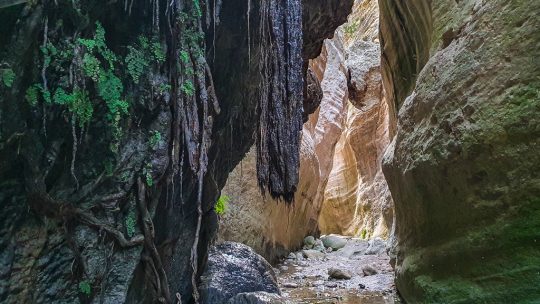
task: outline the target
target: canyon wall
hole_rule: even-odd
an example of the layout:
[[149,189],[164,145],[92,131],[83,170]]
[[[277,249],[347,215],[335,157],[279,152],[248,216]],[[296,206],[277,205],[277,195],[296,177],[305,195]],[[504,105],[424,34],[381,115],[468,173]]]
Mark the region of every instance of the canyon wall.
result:
[[449,1],[405,1],[381,0],[381,36],[384,86],[392,103],[399,111],[396,137],[384,157],[383,171],[388,181],[395,204],[397,245],[394,249],[397,288],[406,301],[413,303],[534,303],[540,299],[540,288],[537,283],[540,270],[540,244],[538,240],[540,228],[540,155],[537,150],[540,145],[540,49],[539,20],[540,1]]
[[[208,245],[214,237],[217,226],[214,205],[229,173],[253,144],[258,121],[256,110],[259,98],[260,70],[257,64],[260,57],[260,1],[112,1],[105,3],[60,0],[56,1],[12,1],[0,10],[0,73],[0,229],[0,303],[136,303],[175,302],[192,303],[198,275],[204,266]],[[293,55],[305,62],[319,54],[323,42],[345,20],[353,1],[304,1],[301,33],[296,5],[295,28],[281,28],[304,36],[302,55],[297,41]],[[282,1],[270,1],[280,7],[264,16],[281,23],[286,16]],[[296,64],[294,74],[298,77],[302,64]]]
[[379,19],[378,4],[375,0],[356,1],[348,22],[339,29],[343,34],[346,47],[344,48],[345,64],[348,71],[349,104],[345,112],[346,117],[343,130],[334,155],[333,165],[325,191],[325,195],[319,219],[321,233],[333,233],[358,236],[364,238],[379,237],[388,238],[393,222],[393,203],[381,167],[383,154],[390,141],[390,131],[396,120],[390,113],[383,88],[380,67],[380,52],[378,36]]
[[341,43],[339,39],[325,40],[321,55],[309,63],[309,70],[320,82],[322,90],[322,98],[320,105],[304,124],[300,152],[300,182],[292,204],[286,205],[260,193],[256,179],[256,163],[253,147],[230,175],[221,194],[230,198],[228,209],[220,218],[218,240],[230,240],[245,243],[271,261],[301,246],[303,238],[307,235],[318,233],[318,218],[324,194],[324,190],[332,165],[334,149],[342,130],[348,94],[346,73]]

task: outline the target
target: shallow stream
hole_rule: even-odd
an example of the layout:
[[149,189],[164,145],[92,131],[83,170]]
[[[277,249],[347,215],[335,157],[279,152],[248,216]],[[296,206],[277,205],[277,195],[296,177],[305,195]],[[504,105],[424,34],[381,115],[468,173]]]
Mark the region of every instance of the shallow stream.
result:
[[[318,257],[306,258],[302,251],[294,253],[295,258],[288,258],[275,267],[279,285],[283,295],[294,303],[303,304],[329,304],[333,303],[348,304],[387,304],[402,303],[397,295],[393,279],[393,271],[390,265],[388,256],[382,248],[371,254],[367,254],[369,245],[368,241],[349,237],[345,246],[339,250],[326,253],[319,253]],[[330,277],[328,271],[331,267],[351,274],[351,279],[335,279]],[[366,267],[373,269],[377,272],[368,276],[363,272]]]

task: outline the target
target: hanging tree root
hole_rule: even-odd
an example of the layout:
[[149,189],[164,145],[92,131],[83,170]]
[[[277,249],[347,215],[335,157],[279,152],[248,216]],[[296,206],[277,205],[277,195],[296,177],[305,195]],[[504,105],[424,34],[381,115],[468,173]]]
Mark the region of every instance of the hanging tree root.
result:
[[157,292],[161,295],[159,301],[167,303],[171,303],[168,280],[161,259],[154,242],[155,232],[152,218],[147,206],[146,199],[146,190],[145,185],[140,177],[137,179],[138,193],[138,199],[139,209],[141,217],[144,235],[144,241],[145,249],[149,254],[148,258],[153,262],[150,265],[157,274],[155,278],[156,280],[156,286],[160,287]]

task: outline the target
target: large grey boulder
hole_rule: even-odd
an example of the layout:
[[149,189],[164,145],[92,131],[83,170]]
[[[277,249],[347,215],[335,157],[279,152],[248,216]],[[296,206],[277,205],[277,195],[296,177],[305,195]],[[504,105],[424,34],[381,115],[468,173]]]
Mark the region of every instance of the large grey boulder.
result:
[[323,243],[325,247],[330,247],[334,250],[337,250],[342,248],[346,245],[347,241],[345,238],[339,236],[333,235],[326,235],[328,236],[323,236],[320,238]]
[[[201,278],[201,284],[200,288],[201,300],[203,304],[226,304],[232,298],[241,293],[249,293],[262,291],[279,295],[280,293],[275,274],[270,264],[262,257],[256,253],[249,247],[240,243],[230,242],[225,242],[210,249],[207,266]],[[232,302],[235,303],[267,303],[265,302]]]

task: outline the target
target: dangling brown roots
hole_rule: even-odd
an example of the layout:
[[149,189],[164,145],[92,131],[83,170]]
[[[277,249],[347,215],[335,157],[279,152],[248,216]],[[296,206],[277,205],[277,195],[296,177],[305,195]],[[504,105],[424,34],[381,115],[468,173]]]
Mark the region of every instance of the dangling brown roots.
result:
[[[202,206],[202,199],[204,180],[208,164],[208,158],[207,154],[211,143],[211,134],[213,119],[209,112],[209,101],[213,105],[212,110],[217,115],[220,111],[218,101],[215,94],[211,72],[204,56],[205,45],[203,39],[196,39],[192,38],[203,34],[201,16],[180,22],[175,17],[175,50],[176,58],[180,58],[187,52],[190,60],[177,61],[171,69],[175,83],[176,101],[174,105],[175,120],[173,130],[173,144],[171,154],[173,158],[173,178],[176,173],[182,173],[183,161],[179,164],[180,154],[187,153],[188,166],[197,178],[197,224],[190,256],[190,263],[193,272],[191,278],[193,289],[193,296],[195,303],[199,303],[199,294],[197,288],[198,264],[198,250],[203,213]],[[176,3],[175,12],[178,17],[185,8],[187,16],[196,16],[200,8],[196,7],[199,1],[191,1],[184,7]],[[209,2],[205,0],[206,8],[207,26],[210,22],[210,11]],[[187,84],[193,84],[194,92],[185,89]],[[183,140],[185,147],[180,147]]]
[[158,201],[156,198],[150,207],[151,212],[150,213],[146,201],[146,190],[145,185],[139,176],[137,181],[138,191],[138,198],[139,210],[142,222],[142,226],[144,235],[144,240],[145,250],[147,253],[147,261],[152,261],[148,264],[152,268],[153,272],[157,274],[155,277],[157,290],[161,297],[159,298],[160,302],[171,303],[171,301],[168,280],[161,259],[154,242],[155,232],[152,217]]

